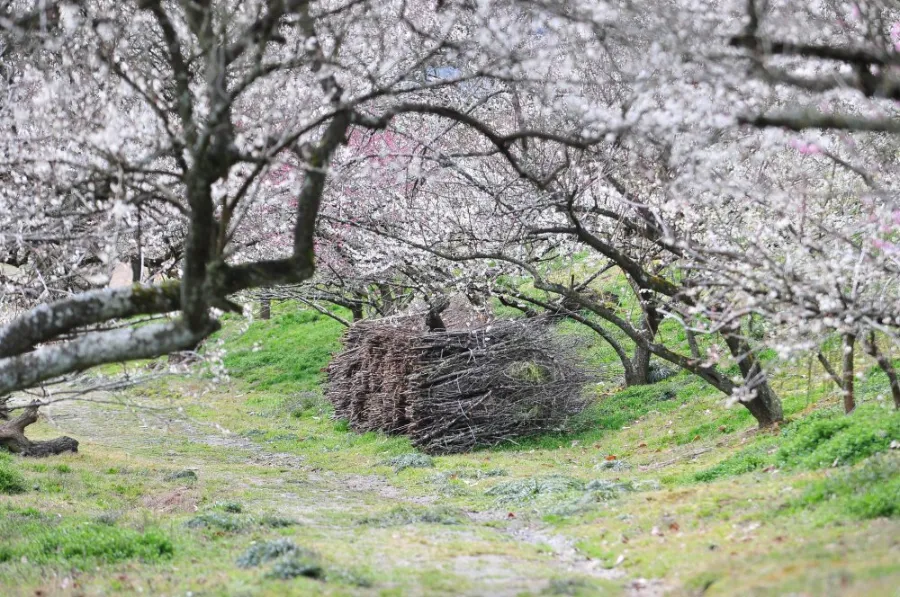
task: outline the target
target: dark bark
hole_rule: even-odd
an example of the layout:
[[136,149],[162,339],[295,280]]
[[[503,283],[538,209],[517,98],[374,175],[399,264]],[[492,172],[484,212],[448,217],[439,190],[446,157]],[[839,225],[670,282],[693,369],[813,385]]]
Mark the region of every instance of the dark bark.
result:
[[425,323],[427,328],[432,331],[445,330],[446,326],[440,316],[443,311],[446,310],[450,303],[449,299],[442,297],[433,303],[430,307],[425,317]]
[[352,316],[352,320],[355,322],[362,320],[364,316],[363,308],[361,304],[355,303],[350,308]]
[[33,441],[28,439],[24,433],[25,428],[38,420],[38,406],[28,406],[23,413],[14,419],[0,426],[0,446],[13,453],[31,457],[41,457],[59,454],[67,451],[76,452],[79,444],[75,439],[65,436],[45,441]]
[[737,360],[745,385],[753,389],[754,394],[752,398],[741,402],[758,422],[760,428],[770,427],[783,420],[783,413],[780,399],[770,387],[767,378],[747,341],[739,335],[739,329],[733,328],[723,332],[726,343],[732,356]]

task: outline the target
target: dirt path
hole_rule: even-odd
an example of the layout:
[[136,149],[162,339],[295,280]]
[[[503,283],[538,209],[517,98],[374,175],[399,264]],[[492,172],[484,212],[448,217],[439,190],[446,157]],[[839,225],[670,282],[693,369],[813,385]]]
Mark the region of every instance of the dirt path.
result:
[[[302,455],[268,451],[248,438],[227,433],[211,424],[190,420],[177,410],[147,410],[116,403],[114,395],[97,395],[91,400],[55,403],[44,410],[49,423],[61,432],[75,437],[86,445],[126,453],[171,467],[195,470],[199,477],[253,497],[254,505],[291,516],[332,539],[365,544],[366,532],[353,522],[360,513],[400,505],[439,505],[439,496],[410,496],[381,476],[368,474],[343,474],[311,467]],[[604,568],[598,561],[589,559],[576,549],[572,540],[531,523],[492,524],[490,511],[471,515],[471,524],[437,529],[430,527],[425,537],[415,539],[427,543],[421,554],[383,550],[375,543],[371,556],[379,565],[403,569],[410,566],[431,567],[466,581],[455,594],[519,595],[524,592],[539,593],[549,588],[550,578],[597,578],[623,587],[626,594],[638,597],[654,597],[664,593],[661,583],[625,580],[622,570]],[[473,542],[494,547],[458,555],[447,555],[449,547],[470,535]],[[198,445],[215,448],[201,453],[189,448]],[[158,496],[159,502],[165,503],[168,496]],[[380,540],[376,530],[371,541]]]

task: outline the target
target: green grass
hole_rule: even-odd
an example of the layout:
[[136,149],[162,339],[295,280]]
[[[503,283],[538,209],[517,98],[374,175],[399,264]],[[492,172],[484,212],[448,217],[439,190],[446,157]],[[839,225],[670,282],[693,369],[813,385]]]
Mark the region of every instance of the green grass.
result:
[[791,422],[784,426],[779,436],[762,436],[751,445],[731,455],[714,465],[693,475],[694,480],[706,482],[721,478],[748,473],[770,467],[784,469],[813,470],[842,465],[851,465],[878,453],[888,450],[892,440],[900,436],[900,412],[883,404],[870,403],[861,405],[851,415],[845,415],[839,407],[826,408]]
[[88,521],[79,522],[69,519],[58,522],[34,510],[8,512],[4,521],[0,523],[4,543],[0,548],[0,563],[24,559],[36,564],[58,563],[70,567],[81,568],[135,559],[145,562],[153,562],[171,558],[174,554],[174,544],[165,532],[154,528],[141,531]]
[[253,385],[257,391],[292,392],[317,391],[323,377],[322,368],[326,366],[332,353],[339,348],[339,336],[344,327],[340,323],[315,311],[292,310],[281,314],[276,313],[270,321],[257,321],[251,324],[244,333],[236,335],[222,334],[228,341],[224,363],[231,374]]
[[23,476],[15,469],[12,461],[12,457],[4,453],[0,452],[0,494],[16,494],[25,492],[27,490]]
[[860,519],[870,519],[882,517],[900,517],[900,456],[889,454],[881,454],[865,461],[857,467],[838,471],[828,477],[811,482],[806,488],[803,494],[793,505],[807,507],[825,504],[830,509]]
[[[94,419],[105,437],[63,428],[83,442],[79,453],[37,461],[0,455],[0,473],[8,469],[23,492],[4,494],[0,511],[0,585],[9,595],[53,594],[75,569],[80,590],[87,594],[358,594],[360,586],[377,595],[434,594],[619,595],[634,578],[662,579],[673,594],[890,594],[900,578],[894,545],[898,534],[896,453],[887,448],[898,437],[897,415],[873,398],[887,389],[877,371],[868,371],[858,385],[860,407],[848,418],[827,383],[806,384],[795,366],[786,366],[772,376],[789,420],[779,431],[759,432],[745,408],[724,406],[724,397],[690,375],[678,374],[654,385],[620,390],[610,376],[594,391],[598,399],[566,430],[467,454],[426,458],[414,451],[405,437],[351,433],[346,422],[331,420],[331,406],[322,398],[322,369],[339,343],[342,327],[325,316],[276,303],[272,320],[249,325],[231,316],[210,347],[223,349],[231,378],[222,382],[203,375],[161,379],[130,391],[128,397],[151,406],[177,407],[187,420],[156,426],[115,407],[81,404],[78,417],[58,417],[62,426]],[[591,577],[558,550],[569,543],[599,566],[614,568],[624,576],[610,580]],[[590,362],[614,372],[616,356],[588,333],[583,347]],[[264,555],[272,544],[294,546],[245,567],[238,564],[246,554]],[[60,434],[43,420],[31,428],[36,439]],[[666,327],[667,342],[685,342],[679,327]],[[603,288],[614,291],[617,281],[610,277]],[[585,333],[564,323],[563,333]]]
[[785,467],[796,467],[809,470],[831,466],[853,464],[874,454],[887,450],[892,440],[900,437],[900,411],[877,403],[861,404],[851,415],[845,415],[837,409],[822,410],[785,427],[776,459],[779,465]]

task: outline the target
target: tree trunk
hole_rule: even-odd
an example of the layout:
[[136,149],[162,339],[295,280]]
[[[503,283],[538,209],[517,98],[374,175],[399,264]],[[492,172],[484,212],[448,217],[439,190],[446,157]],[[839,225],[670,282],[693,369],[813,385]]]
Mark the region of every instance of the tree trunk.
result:
[[23,413],[16,418],[0,426],[0,445],[9,451],[23,456],[40,457],[58,454],[69,451],[77,453],[78,443],[75,439],[65,436],[46,441],[31,441],[24,436],[24,429],[38,420],[38,408],[34,406],[28,406]]
[[260,302],[259,318],[262,320],[269,320],[271,317],[271,299],[267,298],[262,298]]
[[702,358],[701,352],[695,335],[693,331],[685,326],[685,333],[689,348],[690,352],[692,358],[696,360],[701,360]]
[[878,349],[875,339],[875,332],[870,332],[866,343],[865,348],[869,355],[876,359],[879,366],[888,378],[895,408],[900,410],[900,382],[895,369],[889,357]]
[[854,351],[856,339],[855,334],[849,333],[843,336],[842,375],[842,385],[843,400],[845,413],[849,414],[855,409],[854,380]]
[[625,372],[625,379],[627,387],[642,385],[646,385],[650,383],[649,376],[649,369],[651,353],[647,347],[640,345],[636,345],[633,358],[630,361],[630,367],[626,367]]
[[733,330],[724,334],[725,340],[731,354],[737,361],[745,384],[754,390],[755,394],[752,399],[741,402],[751,413],[758,423],[760,428],[769,427],[784,420],[781,402],[769,385],[766,377],[746,340],[737,335],[738,330]]
[[352,320],[355,322],[361,321],[364,317],[363,309],[362,305],[358,304],[353,304],[351,307]]

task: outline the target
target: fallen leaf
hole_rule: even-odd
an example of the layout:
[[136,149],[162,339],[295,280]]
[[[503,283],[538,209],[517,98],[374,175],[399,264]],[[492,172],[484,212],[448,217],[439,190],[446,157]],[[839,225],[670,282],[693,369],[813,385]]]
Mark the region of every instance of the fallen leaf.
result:
[[607,461],[613,461],[617,460],[617,457],[614,455],[609,455],[604,459]]
[[647,445],[645,442],[641,442],[638,446],[639,448],[643,448],[648,446]]
[[775,465],[771,465],[766,467],[761,471],[764,472],[773,472],[777,471],[777,467]]
[[702,437],[699,435],[700,434],[696,435],[692,438],[692,441],[696,441],[700,439]]
[[725,425],[721,425],[723,426],[719,426],[719,428],[718,428],[720,432],[726,432],[727,428]]
[[679,523],[675,522],[670,523],[668,528],[674,532],[678,532],[680,529]]
[[507,515],[507,518],[510,519],[515,519],[516,517],[515,513],[511,512],[510,511]]

